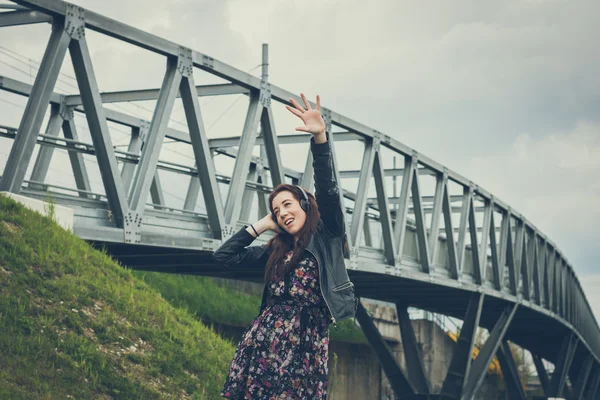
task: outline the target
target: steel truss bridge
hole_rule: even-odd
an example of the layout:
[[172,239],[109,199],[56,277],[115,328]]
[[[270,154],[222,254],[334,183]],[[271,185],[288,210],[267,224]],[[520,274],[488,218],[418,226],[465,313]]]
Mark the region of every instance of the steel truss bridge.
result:
[[[74,234],[97,245],[104,246],[119,260],[135,268],[185,274],[199,274],[261,282],[261,276],[245,270],[225,270],[211,261],[211,253],[249,218],[251,211],[263,216],[267,212],[266,193],[281,182],[293,182],[312,190],[312,159],[307,145],[309,137],[303,134],[277,135],[273,109],[298,96],[268,82],[267,51],[263,51],[262,77],[253,76],[209,56],[60,0],[16,0],[0,10],[0,25],[5,35],[9,26],[48,23],[53,26],[33,85],[0,75],[0,90],[28,97],[19,128],[2,126],[0,136],[14,139],[0,182],[0,190],[41,199],[51,198],[75,210]],[[403,372],[362,304],[356,315],[398,399],[475,399],[491,361],[497,355],[511,400],[526,398],[508,342],[514,342],[531,353],[546,396],[574,399],[600,399],[600,331],[575,272],[559,248],[522,215],[478,185],[390,137],[325,107],[323,113],[331,143],[345,207],[350,252],[346,265],[360,297],[396,303],[407,366]],[[167,65],[159,88],[100,93],[86,38],[90,30],[163,57]],[[432,393],[406,309],[412,306],[464,320],[459,339],[440,393]],[[208,138],[198,97],[244,95],[249,103],[240,137]],[[188,183],[183,209],[166,205],[158,171],[186,178]],[[73,176],[76,187],[62,187],[46,183],[54,149],[67,150],[72,169],[60,172]],[[191,147],[195,160],[194,166],[159,159],[165,139]],[[68,50],[79,92],[71,96],[55,93],[55,86]],[[156,101],[151,120],[146,120],[106,107],[112,103],[145,101]],[[303,171],[287,167],[279,146],[304,146],[296,153],[307,157]],[[83,154],[95,156],[101,175],[104,193],[93,193]],[[126,151],[114,150],[109,124],[127,128],[131,140]],[[342,170],[346,145],[360,146],[364,153],[358,169]],[[168,125],[177,98],[183,103],[188,130],[176,130]],[[486,328],[490,335],[474,360],[471,356],[477,327]],[[85,116],[92,143],[79,140],[73,116]],[[214,75],[227,83],[196,86],[194,74]],[[223,159],[235,162],[231,175],[217,174],[215,165]],[[388,167],[393,157],[403,161],[402,168]],[[399,183],[399,193],[390,196],[390,185]],[[49,117],[44,133],[40,133],[48,111]],[[357,188],[348,189],[351,180],[358,181]],[[33,169],[26,180],[27,169],[33,161]],[[40,149],[32,161],[36,143]]]

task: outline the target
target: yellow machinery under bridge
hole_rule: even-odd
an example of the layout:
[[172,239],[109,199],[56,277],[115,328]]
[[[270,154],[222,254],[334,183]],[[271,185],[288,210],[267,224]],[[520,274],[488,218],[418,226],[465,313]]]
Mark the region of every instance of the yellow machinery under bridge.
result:
[[[51,196],[57,204],[68,206],[75,211],[74,232],[80,237],[108,248],[117,259],[135,268],[185,274],[196,274],[261,282],[261,275],[244,270],[226,270],[212,262],[211,252],[244,223],[267,213],[265,194],[281,182],[293,182],[312,190],[313,169],[306,135],[277,131],[276,121],[284,103],[298,96],[268,82],[267,51],[263,52],[262,74],[255,76],[199,52],[59,0],[16,0],[0,9],[2,35],[10,35],[11,29],[35,29],[39,41],[47,45],[33,82],[24,82],[12,76],[0,76],[0,95],[23,96],[25,106],[19,121],[0,128],[1,141],[9,153],[0,182],[0,190],[43,200]],[[574,270],[558,247],[522,215],[478,185],[395,139],[325,107],[323,113],[333,148],[337,179],[342,188],[350,250],[347,266],[358,296],[396,304],[407,367],[406,374],[398,365],[362,304],[356,317],[380,361],[398,399],[474,399],[492,361],[496,356],[511,399],[526,398],[507,341],[513,342],[531,353],[546,397],[597,399],[600,380],[600,331]],[[163,79],[153,89],[100,92],[87,36],[107,40],[161,60]],[[409,306],[463,320],[457,343],[441,393],[431,393],[407,312]],[[202,116],[209,103],[199,104],[206,98],[242,98],[243,112],[227,118],[229,123],[238,118],[240,130],[227,136],[209,137]],[[488,329],[489,337],[473,357],[474,334],[478,326]],[[74,73],[67,91],[56,89],[66,82],[60,70],[67,59]],[[152,107],[138,106],[138,112],[148,111],[144,119],[121,106],[151,101]],[[53,156],[69,155],[58,169],[49,167]],[[184,110],[185,119],[170,124],[173,112]],[[554,364],[551,377],[543,365]],[[66,176],[72,184],[55,183]],[[133,73],[146,65],[130,66]],[[85,130],[75,122],[85,120]]]

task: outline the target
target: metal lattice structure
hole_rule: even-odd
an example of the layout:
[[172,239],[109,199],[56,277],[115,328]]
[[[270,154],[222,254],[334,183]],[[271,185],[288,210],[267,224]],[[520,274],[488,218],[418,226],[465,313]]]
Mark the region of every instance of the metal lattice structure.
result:
[[[244,270],[223,270],[211,262],[211,253],[249,218],[252,201],[258,192],[258,215],[268,212],[264,194],[279,183],[293,182],[312,190],[312,161],[309,152],[303,172],[286,167],[279,146],[309,142],[307,134],[276,135],[273,107],[297,96],[268,82],[266,57],[260,79],[208,56],[59,0],[14,0],[15,5],[0,12],[0,27],[51,22],[52,30],[34,85],[0,76],[0,89],[29,98],[19,128],[0,127],[0,135],[14,140],[0,183],[0,190],[43,199],[51,192],[56,202],[75,209],[75,235],[108,248],[117,258],[134,267],[177,273],[201,274],[259,281],[261,277]],[[322,108],[336,164],[336,177],[344,190],[339,192],[346,211],[350,252],[346,264],[359,296],[396,303],[408,371],[402,371],[362,304],[356,317],[375,351],[398,398],[474,399],[492,359],[497,354],[511,399],[526,398],[508,344],[509,340],[531,352],[546,396],[593,399],[600,395],[600,330],[573,269],[559,248],[529,221],[510,206],[466,178],[384,134],[328,109]],[[88,29],[163,56],[167,63],[161,89],[100,93],[86,39]],[[414,307],[463,319],[463,326],[441,394],[431,393],[406,309]],[[206,133],[198,97],[240,95],[250,98],[241,136],[210,139]],[[165,204],[158,170],[191,177],[183,209],[177,210]],[[61,188],[45,183],[52,154],[56,147],[68,151],[76,188]],[[196,166],[192,167],[159,159],[164,138],[192,146]],[[53,92],[67,50],[73,63],[79,95],[64,95]],[[157,100],[152,119],[148,121],[105,107],[110,103]],[[364,148],[360,169],[340,171],[337,151],[344,142],[359,144]],[[83,154],[96,156],[105,193],[92,192]],[[126,127],[132,135],[127,152],[114,150],[108,122]],[[179,96],[184,107],[188,131],[177,130],[168,126],[174,103]],[[80,142],[73,119],[77,113],[85,116],[93,143]],[[488,328],[490,336],[474,361],[471,357],[476,327]],[[216,173],[215,154],[235,159],[231,177]],[[227,84],[195,85],[194,70],[226,79]],[[403,168],[385,168],[390,155],[403,161]],[[29,179],[25,179],[37,143],[40,147]],[[390,180],[401,182],[399,193],[389,196]],[[352,192],[343,182],[358,178],[358,188]],[[543,360],[554,363],[553,375],[548,376]],[[48,110],[50,115],[44,134],[39,133]],[[424,180],[431,182],[431,193],[426,194]],[[194,211],[201,201],[206,212]],[[261,148],[261,157],[253,155],[255,147]],[[368,197],[374,183],[375,197]]]

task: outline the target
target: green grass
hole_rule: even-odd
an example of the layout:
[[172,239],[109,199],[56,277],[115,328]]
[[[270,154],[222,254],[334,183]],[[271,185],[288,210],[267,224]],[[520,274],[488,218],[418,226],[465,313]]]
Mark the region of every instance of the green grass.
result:
[[[239,292],[232,288],[215,283],[212,278],[197,276],[187,276],[141,271],[134,271],[134,275],[158,290],[164,298],[171,302],[175,307],[183,308],[207,322],[211,322],[223,325],[238,326],[247,326],[258,313],[261,302],[260,296]],[[330,340],[358,343],[367,343],[366,338],[360,329],[349,319],[330,327]]]
[[116,264],[108,255],[92,249],[88,244],[60,228],[50,219],[28,210],[4,196],[0,196],[0,366],[0,398],[15,399],[154,399],[165,398],[216,399],[234,352],[233,344],[223,340],[184,309],[175,307],[164,299],[157,290],[134,276],[132,272]]

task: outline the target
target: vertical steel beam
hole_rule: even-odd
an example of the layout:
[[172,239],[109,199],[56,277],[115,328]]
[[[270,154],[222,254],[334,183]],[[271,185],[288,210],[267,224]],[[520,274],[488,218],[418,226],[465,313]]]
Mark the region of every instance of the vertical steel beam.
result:
[[405,158],[405,162],[398,206],[396,214],[394,229],[394,240],[396,244],[396,260],[401,261],[403,253],[404,243],[406,235],[406,222],[408,214],[409,199],[412,182],[417,164],[412,156],[407,155]]
[[351,237],[352,243],[358,244],[360,239],[360,234],[364,222],[366,206],[368,197],[368,188],[373,170],[376,148],[379,145],[373,141],[375,140],[366,140],[359,180],[358,187],[356,194],[355,203],[352,219],[351,232]]
[[516,269],[516,264],[514,252],[514,248],[512,238],[512,225],[510,221],[511,217],[509,213],[508,218],[507,243],[506,244],[506,264],[508,268],[509,276],[509,285],[510,293],[516,296],[518,291],[518,279]]
[[[40,146],[40,147],[31,175],[30,181],[43,183],[46,177],[54,150],[54,146]],[[58,137],[63,121],[61,114],[61,104],[51,103],[51,110],[49,120],[45,132],[46,135]],[[37,187],[37,185],[30,185],[33,187]]]
[[[20,193],[25,176],[50,99],[54,87],[71,38],[64,27],[64,21],[53,23],[52,32],[30,94],[8,158],[0,182],[0,191],[6,191],[16,193]],[[70,21],[70,16],[66,19]]]
[[526,229],[525,227],[525,223],[522,216],[516,218],[515,233],[514,237],[515,239],[513,250],[514,264],[515,274],[517,285],[517,291],[516,295],[518,295],[520,291],[524,290],[525,283],[522,278],[523,277],[522,270],[524,264],[526,260],[523,259],[524,254],[525,242],[526,237],[525,233]]
[[388,264],[393,266],[395,263],[395,259],[396,251],[392,228],[392,222],[388,199],[386,190],[384,169],[380,151],[376,151],[373,166],[373,174],[376,191],[382,231],[383,247],[385,257]]
[[148,133],[130,191],[129,206],[131,214],[137,218],[142,217],[151,185],[156,173],[156,167],[175,99],[178,95],[182,74],[179,68],[183,58],[181,54],[178,58],[172,57],[168,57],[165,75],[162,84]]
[[408,379],[412,385],[419,394],[431,394],[431,387],[426,375],[423,363],[423,356],[419,348],[415,333],[405,305],[396,303],[396,307],[405,359]]
[[[425,273],[430,273],[430,257],[428,245],[427,229],[422,203],[419,182],[419,175],[416,171],[413,178],[411,187],[412,197],[416,227],[416,232],[419,255],[421,266],[421,271]],[[418,160],[414,157],[415,164]],[[432,231],[431,235],[435,235]]]
[[[242,204],[245,206],[241,208],[240,220],[248,222],[253,200],[257,192],[246,187],[243,194]],[[249,170],[248,174],[247,181],[253,182],[257,182],[258,174],[256,164],[251,164]]]
[[190,139],[196,162],[199,183],[202,188],[203,197],[207,212],[209,223],[214,238],[221,238],[222,230],[225,225],[224,209],[220,191],[216,179],[216,175],[215,168],[205,129],[197,96],[197,92],[193,77],[193,73],[191,59],[191,51],[186,49],[184,52],[188,63],[187,68],[182,72],[183,78],[180,84],[180,91],[190,135]]
[[[475,210],[474,204],[475,200],[474,196],[472,196],[469,203],[468,210],[468,220],[470,237],[471,245],[471,253],[473,269],[473,274],[474,280],[476,284],[481,285],[482,283],[482,265],[484,265],[481,261],[480,254],[486,255],[485,250],[481,252],[477,236],[477,230]],[[486,237],[486,235],[482,235],[482,239]],[[483,240],[482,243],[487,241]]]
[[521,247],[520,268],[522,284],[522,288],[523,298],[526,300],[530,300],[531,296],[530,291],[530,274],[529,270],[530,258],[527,248],[531,245],[530,241],[533,240],[529,237],[527,228],[523,228],[523,243]]
[[440,399],[447,400],[454,400],[463,399],[463,390],[470,372],[472,355],[476,330],[478,326],[482,310],[484,299],[484,295],[479,293],[473,293],[471,296],[457,343],[453,353],[449,368],[440,393]]
[[547,373],[546,369],[540,356],[536,354],[532,354],[532,356],[537,373],[543,392],[546,396],[550,396],[550,380]]
[[431,217],[431,222],[429,238],[429,244],[430,264],[433,265],[436,259],[439,240],[439,228],[442,209],[444,189],[444,179],[442,173],[436,172],[436,183],[433,202],[433,207]]
[[155,208],[160,210],[162,208],[159,206],[164,206],[165,204],[163,193],[162,186],[160,182],[160,178],[157,170],[156,170],[151,184],[150,191],[151,199],[153,204],[158,205]]
[[[487,232],[490,232],[491,218],[493,211],[494,203],[493,198],[489,199],[486,198],[484,201],[484,212],[481,237],[481,242],[479,245],[479,253],[480,277],[482,282],[483,282],[490,278],[487,275],[487,255],[488,241],[491,235]],[[474,208],[472,211],[473,215],[475,214]],[[473,216],[473,220],[475,223],[475,219]],[[476,231],[475,236],[476,238]],[[494,240],[495,243],[495,237]]]
[[395,394],[397,399],[401,399],[405,397],[411,396],[417,393],[415,389],[406,377],[385,341],[381,335],[377,327],[360,301],[359,301],[356,316],[362,330],[374,351],[391,386]]
[[[93,69],[89,51],[84,35],[84,22],[82,18],[80,34],[71,41],[69,49],[88,124],[106,194],[113,219],[118,227],[124,227],[124,218],[128,210],[126,195],[121,179],[116,158],[112,144],[98,87]],[[80,9],[80,16],[84,11]]]
[[[92,191],[84,159],[83,154],[76,150],[71,142],[66,145],[73,150],[68,151],[70,161],[76,185],[79,190],[86,192],[90,192]],[[79,140],[77,135],[76,126],[73,117],[73,111],[70,110],[69,116],[63,119],[63,133],[65,138],[77,141]],[[83,198],[89,198],[89,193],[80,192],[79,196]]]
[[224,211],[226,224],[232,227],[228,232],[233,233],[233,229],[240,214],[242,195],[245,186],[253,148],[256,140],[258,125],[263,106],[260,100],[260,93],[256,91],[251,91],[249,105],[237,155]]
[[443,179],[443,200],[442,209],[444,220],[448,258],[448,267],[451,279],[458,279],[459,275],[459,267],[456,249],[456,244],[454,238],[454,233],[452,219],[452,206],[451,204],[448,186],[448,177],[447,172],[444,172]]
[[[184,210],[194,211],[197,203],[200,192],[200,182],[199,178],[192,176],[191,175],[184,203]],[[197,163],[195,167],[197,170]],[[217,186],[217,190],[219,189]]]
[[[130,153],[139,155],[141,151],[143,144],[143,140],[147,134],[148,125],[144,124],[143,126],[131,128],[131,136],[127,151]],[[121,169],[121,178],[123,182],[124,190],[129,191],[134,172],[135,172],[136,163],[131,163],[125,162]]]
[[517,367],[508,341],[504,340],[498,349],[497,354],[498,360],[502,371],[502,375],[507,389],[508,398],[511,400],[526,400],[527,398],[521,381],[519,375]]
[[499,257],[499,268],[500,290],[504,287],[505,279],[505,271],[507,263],[507,257],[509,245],[511,245],[510,238],[510,231],[511,227],[510,223],[511,213],[510,209],[502,211],[502,219],[500,223],[500,234]]
[[574,387],[574,400],[582,400],[584,395],[585,391],[593,364],[593,357],[590,353],[586,358],[583,365],[580,369]]
[[563,341],[552,376],[550,384],[550,396],[558,397],[562,396],[564,388],[566,385],[566,378],[575,354],[578,342],[578,340],[575,334],[570,333]]
[[495,355],[500,344],[504,337],[517,310],[520,305],[516,304],[507,307],[503,312],[496,323],[484,345],[480,350],[476,358],[473,362],[464,390],[464,400],[473,400],[483,381],[487,372],[487,368]]
[[467,225],[468,223],[473,195],[473,186],[463,187],[463,196],[459,229],[458,236],[457,254],[458,258],[458,270],[459,276],[462,274],[466,249],[466,245]]
[[370,222],[368,218],[366,218],[363,224],[363,236],[364,238],[365,246],[372,247],[373,245],[372,241],[373,243],[372,236],[370,226]]
[[496,239],[496,232],[494,216],[494,206],[492,201],[491,207],[492,211],[490,217],[490,223],[489,236],[491,252],[492,272],[494,289],[500,291],[502,288],[502,271],[504,267],[500,262],[500,257],[498,249],[498,245]]
[[539,254],[539,247],[540,241],[538,235],[534,233],[533,237],[532,252],[532,264],[533,270],[532,275],[533,279],[534,299],[535,303],[542,306],[542,290],[540,269]]
[[265,147],[273,188],[277,187],[279,184],[284,183],[284,174],[276,131],[273,115],[273,112],[270,106],[264,106],[261,117],[261,126],[263,134]]

